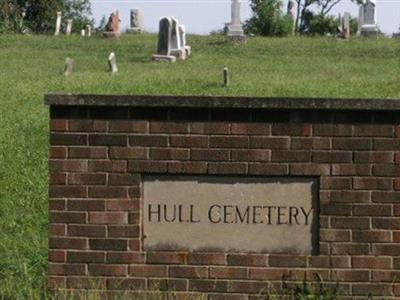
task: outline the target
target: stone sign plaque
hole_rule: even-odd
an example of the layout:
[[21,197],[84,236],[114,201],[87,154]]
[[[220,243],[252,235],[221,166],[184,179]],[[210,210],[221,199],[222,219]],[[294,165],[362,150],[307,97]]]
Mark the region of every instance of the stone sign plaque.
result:
[[300,254],[313,254],[317,251],[318,239],[318,213],[316,197],[317,180],[307,178],[278,178],[244,177],[188,176],[160,175],[160,176],[144,176],[143,212],[144,250],[170,250],[281,253]]

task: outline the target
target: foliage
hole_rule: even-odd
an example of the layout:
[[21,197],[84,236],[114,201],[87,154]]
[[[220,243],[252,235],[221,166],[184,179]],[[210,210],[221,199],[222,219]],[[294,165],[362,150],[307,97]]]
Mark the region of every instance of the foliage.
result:
[[88,18],[92,14],[91,9],[91,5],[90,0],[67,0],[65,3],[65,19],[72,19],[73,21],[72,31],[76,33],[80,33],[82,29],[84,29],[86,25],[94,26],[94,19]]
[[324,35],[328,34],[331,35],[336,35],[338,31],[339,22],[338,18],[331,16],[317,15],[313,15],[312,13],[308,13],[304,25],[303,32],[306,33],[313,35]]
[[282,0],[250,0],[250,6],[253,12],[253,16],[248,20],[246,21],[245,28],[246,33],[251,34],[265,36],[286,36],[292,34],[293,28],[293,22],[291,17],[282,14],[281,10],[282,6]]

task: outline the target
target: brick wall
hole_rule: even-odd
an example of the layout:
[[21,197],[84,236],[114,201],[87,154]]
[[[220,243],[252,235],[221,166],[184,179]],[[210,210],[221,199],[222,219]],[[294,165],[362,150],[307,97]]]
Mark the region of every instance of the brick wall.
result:
[[[364,111],[239,109],[200,108],[186,109],[180,108],[100,107],[51,105],[50,175],[49,288],[85,289],[90,288],[107,289],[109,293],[119,290],[145,290],[178,291],[180,296],[206,292],[210,299],[262,299],[260,291],[284,293],[287,288],[306,280],[319,286],[318,282],[323,281],[325,287],[337,289],[346,300],[369,295],[399,298],[400,294],[400,167],[400,119],[395,112]],[[320,178],[319,205],[320,209],[319,256],[300,256],[265,253],[260,254],[196,252],[146,252],[142,250],[141,205],[141,175],[150,173],[282,176],[308,176]]]

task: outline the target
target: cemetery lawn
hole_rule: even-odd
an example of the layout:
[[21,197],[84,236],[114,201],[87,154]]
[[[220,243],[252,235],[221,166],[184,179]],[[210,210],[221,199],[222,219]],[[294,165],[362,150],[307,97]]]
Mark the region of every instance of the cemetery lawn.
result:
[[[68,37],[0,35],[0,299],[42,299],[47,257],[47,228],[48,208],[47,181],[48,107],[43,104],[43,95],[52,92],[76,93],[123,94],[218,95],[330,97],[400,98],[400,87],[398,82],[400,71],[400,41],[387,39],[339,41],[329,38],[250,38],[247,45],[241,46],[226,43],[222,36],[201,37],[189,35],[188,42],[192,47],[193,56],[186,61],[173,64],[151,62],[150,59],[156,48],[157,36],[150,34],[125,36],[118,40],[108,40],[98,37],[83,39],[77,36]],[[112,50],[117,54],[119,73],[112,75],[107,72],[107,57]],[[64,60],[68,56],[76,60],[76,70],[73,75],[67,78],[62,75]],[[231,74],[231,88],[222,87],[222,71],[224,66],[228,66]]]

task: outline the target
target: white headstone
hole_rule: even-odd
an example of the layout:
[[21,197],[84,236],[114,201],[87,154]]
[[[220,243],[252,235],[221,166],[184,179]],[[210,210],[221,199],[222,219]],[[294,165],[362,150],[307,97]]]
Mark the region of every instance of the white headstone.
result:
[[85,30],[86,28],[86,32],[85,32],[87,37],[91,37],[92,33],[92,29],[91,25],[86,25]]
[[64,68],[64,75],[67,76],[71,75],[73,73],[74,63],[75,63],[73,59],[67,57],[65,61]]
[[85,29],[82,29],[81,32],[81,36],[84,37],[85,37],[86,34]]
[[55,32],[55,34],[57,37],[60,33],[61,28],[61,24],[62,12],[57,12],[56,25]]
[[172,17],[171,20],[172,24],[171,39],[171,55],[175,56],[180,59],[185,59],[186,57],[186,51],[185,51],[183,46],[182,45],[181,36],[179,30],[179,24],[178,20],[174,17]]
[[72,30],[72,24],[73,20],[72,19],[68,19],[67,21],[66,32],[65,31],[66,35],[70,35]]
[[238,41],[243,42],[245,41],[245,37],[241,20],[240,12],[241,0],[232,0],[231,5],[231,22],[228,27],[228,32],[227,36],[232,38]]
[[343,16],[342,22],[343,36],[346,39],[350,38],[351,30],[350,25],[351,27],[350,21],[351,15],[349,14],[351,13],[345,12]]
[[128,30],[128,32],[135,33],[142,33],[143,31],[143,18],[142,13],[140,9],[132,9],[130,12],[130,27]]
[[116,56],[114,52],[110,53],[110,54],[108,58],[109,69],[111,73],[117,73],[118,71]]
[[186,42],[186,30],[184,25],[179,25],[179,33],[181,41],[182,49],[184,49],[186,52],[186,56],[190,56],[191,54],[191,46],[187,45]]
[[361,27],[360,31],[362,36],[376,36],[378,32],[377,21],[376,0],[366,0],[362,5],[360,11],[360,18],[362,18]]

